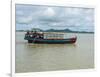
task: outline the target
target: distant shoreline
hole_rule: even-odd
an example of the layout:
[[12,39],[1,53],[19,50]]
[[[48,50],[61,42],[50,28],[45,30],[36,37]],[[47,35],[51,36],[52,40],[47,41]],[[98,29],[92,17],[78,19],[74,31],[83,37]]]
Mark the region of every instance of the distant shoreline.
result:
[[[77,32],[79,31],[75,32],[77,31],[69,32],[65,32],[61,31],[59,32],[68,33],[79,33],[90,34],[94,34],[94,32]],[[28,32],[26,31],[20,30],[16,30],[16,32]],[[54,31],[49,31],[50,32],[56,32]],[[48,31],[44,31],[44,32],[48,32]]]

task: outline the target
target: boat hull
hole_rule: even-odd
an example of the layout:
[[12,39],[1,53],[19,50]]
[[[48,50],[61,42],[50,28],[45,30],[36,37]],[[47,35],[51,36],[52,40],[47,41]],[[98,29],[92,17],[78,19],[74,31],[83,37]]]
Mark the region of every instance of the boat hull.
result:
[[65,40],[35,40],[34,43],[41,43],[44,44],[42,43],[47,44],[62,44],[71,43],[75,43],[75,41],[72,41],[67,39]]
[[72,37],[74,38],[62,39],[38,39],[28,38],[24,38],[24,39],[32,42],[28,42],[31,43],[35,43],[48,44],[68,44],[66,43],[70,44],[75,43],[77,39],[77,37]]

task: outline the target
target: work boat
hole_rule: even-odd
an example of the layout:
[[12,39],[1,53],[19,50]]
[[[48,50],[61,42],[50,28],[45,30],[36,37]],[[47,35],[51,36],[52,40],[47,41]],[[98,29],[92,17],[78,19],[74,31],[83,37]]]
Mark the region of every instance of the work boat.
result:
[[34,31],[36,32],[30,31],[28,31],[25,35],[24,39],[29,41],[27,42],[30,43],[37,43],[46,44],[44,43],[49,44],[68,44],[66,43],[70,44],[75,43],[77,39],[77,37],[76,36],[68,38],[64,38],[65,33],[59,32],[40,32]]

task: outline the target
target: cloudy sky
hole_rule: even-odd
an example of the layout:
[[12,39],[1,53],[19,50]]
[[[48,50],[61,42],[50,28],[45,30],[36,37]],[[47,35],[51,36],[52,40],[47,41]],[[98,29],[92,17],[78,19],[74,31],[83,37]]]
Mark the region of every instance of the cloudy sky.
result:
[[94,31],[94,9],[92,8],[84,8],[68,7],[62,7],[46,6],[42,6],[28,5],[16,4],[16,30],[25,30],[33,28],[39,28],[44,30],[51,29],[64,29],[68,28],[72,30],[79,31]]

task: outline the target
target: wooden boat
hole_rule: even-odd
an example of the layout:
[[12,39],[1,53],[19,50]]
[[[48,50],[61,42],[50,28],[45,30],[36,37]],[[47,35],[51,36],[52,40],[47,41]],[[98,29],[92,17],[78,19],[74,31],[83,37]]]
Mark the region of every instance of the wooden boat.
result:
[[43,34],[39,33],[34,32],[36,33],[34,33],[30,32],[32,33],[27,32],[25,35],[24,39],[29,41],[27,42],[30,43],[39,43],[46,44],[44,43],[49,44],[64,44],[68,43],[71,44],[76,42],[77,38],[75,35],[75,37],[67,38],[63,38],[63,35],[65,34],[57,33],[41,33]]

